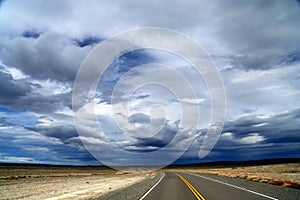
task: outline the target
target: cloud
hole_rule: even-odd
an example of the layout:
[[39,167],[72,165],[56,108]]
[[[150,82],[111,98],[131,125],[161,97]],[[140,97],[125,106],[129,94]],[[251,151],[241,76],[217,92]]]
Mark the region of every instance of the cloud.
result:
[[[277,65],[280,57],[294,53],[298,48],[300,27],[296,19],[299,14],[299,3],[296,1],[274,1],[266,3],[260,1],[242,2],[232,0],[228,2],[214,2],[190,0],[186,2],[176,1],[170,1],[162,2],[158,1],[128,2],[118,2],[113,5],[108,1],[102,1],[101,3],[94,1],[87,3],[67,1],[61,2],[53,1],[47,8],[35,1],[29,2],[25,4],[12,1],[3,3],[3,10],[0,23],[6,29],[2,28],[2,34],[23,33],[29,27],[35,26],[34,29],[43,32],[50,31],[58,33],[60,35],[67,35],[74,38],[82,38],[91,36],[105,38],[114,33],[128,29],[144,26],[154,26],[170,28],[183,32],[191,36],[206,47],[209,51],[214,50],[210,54],[221,56],[225,56],[229,61],[231,65],[245,69],[268,69]],[[21,17],[15,18],[15,24],[8,24],[9,20],[5,20],[16,12],[20,13]],[[171,3],[173,8],[169,9]],[[227,13],[221,16],[220,13]],[[60,4],[59,8],[55,5]]]
[[243,117],[226,123],[223,132],[227,132],[231,133],[238,138],[242,138],[246,135],[256,133],[251,136],[257,136],[261,135],[265,139],[262,141],[269,143],[276,143],[281,142],[285,143],[294,142],[298,142],[299,138],[296,134],[298,130],[297,127],[294,127],[293,124],[298,123],[300,119],[299,116],[299,109],[295,109],[290,111],[278,114],[273,116],[261,118],[259,115],[252,115]]
[[246,71],[235,69],[228,69],[223,71],[222,74],[226,89],[227,97],[228,110],[228,114],[230,117],[239,116],[248,112],[269,115],[273,115],[282,111],[294,109],[297,101],[299,101],[299,90],[298,88],[300,84],[298,76],[299,67],[299,63],[297,64],[289,65],[282,68],[278,68],[266,71]]
[[71,107],[71,91],[70,86],[57,82],[34,80],[28,76],[25,76],[20,72],[14,68],[10,68],[4,65],[0,65],[0,83],[2,83],[0,86],[1,96],[0,103],[3,107],[7,107],[13,110],[26,110],[38,113],[43,113],[54,112],[65,107]]
[[9,156],[5,156],[0,158],[0,162],[16,163],[35,163],[38,161],[33,160],[35,159],[25,157],[21,157]]
[[[231,121],[227,122],[223,131],[224,132],[214,151],[225,151],[229,151],[228,156],[234,149],[238,152],[237,148],[241,148],[241,153],[246,154],[245,150],[250,152],[249,155],[250,159],[266,158],[271,155],[280,157],[281,156],[285,157],[288,156],[294,156],[297,150],[297,145],[300,141],[300,136],[296,133],[300,130],[292,124],[299,123],[300,117],[300,112],[299,108],[291,111],[278,114],[268,118],[261,118],[258,116],[244,117]],[[231,147],[235,146],[235,148],[229,148]]]
[[163,127],[156,135],[152,137],[140,138],[135,142],[130,145],[131,146],[140,147],[140,151],[141,150],[144,151],[144,149],[142,148],[141,147],[151,147],[158,149],[163,147],[170,143],[171,141],[176,135],[178,131],[178,122],[167,122]]
[[49,126],[41,125],[36,125],[36,126],[26,128],[29,130],[34,131],[43,135],[47,137],[56,138],[61,140],[64,141],[67,139],[72,138],[78,136],[76,129],[75,130],[74,126],[59,125],[55,126],[53,125]]
[[245,137],[241,138],[240,142],[243,144],[256,144],[265,140],[265,138],[258,133],[252,133],[250,134]]
[[28,126],[34,125],[40,123],[38,120],[38,118],[35,114],[24,110],[22,111],[17,112],[17,111],[10,110],[3,108],[0,107],[0,118],[10,123],[15,124],[21,125]]
[[39,37],[40,35],[40,33],[33,31],[27,31],[23,32],[22,36],[26,38],[35,38],[35,39]]
[[14,80],[12,76],[9,72],[5,71],[5,68],[2,66],[0,66],[2,70],[0,70],[0,85],[1,97],[0,101],[2,105],[9,104],[13,101],[15,101],[23,97],[24,97],[30,93],[35,89],[33,88],[39,87],[38,85],[34,84],[31,83],[25,80]]
[[0,43],[2,47],[0,50],[0,58],[5,65],[19,69],[25,74],[35,79],[43,80],[47,79],[59,81],[73,81],[77,70],[84,58],[91,49],[90,47],[82,48],[74,44],[73,40],[67,36],[52,32],[46,32],[36,38],[32,37],[12,37],[14,38],[4,37],[0,37]]
[[58,164],[72,164],[76,165],[89,163],[92,164],[99,164],[86,150],[82,145],[82,143],[69,142],[66,135],[67,131],[63,129],[60,134],[54,134],[54,130],[51,135],[50,127],[46,127],[44,131],[41,131],[36,128],[25,127],[14,123],[10,123],[0,119],[0,141],[1,143],[0,148],[1,152],[0,157],[0,161],[5,162],[25,162],[35,163]]
[[129,118],[129,122],[132,123],[145,124],[149,124],[151,119],[150,118],[149,116],[143,113],[138,113],[131,115]]
[[94,37],[87,37],[81,40],[77,39],[75,39],[76,44],[80,47],[84,47],[92,45],[90,46],[92,46],[99,43],[101,40],[100,38]]
[[[94,47],[103,40],[121,31],[139,27],[154,26],[174,29],[183,32],[202,45],[216,64],[222,76],[227,94],[227,117],[224,129],[219,141],[206,160],[248,159],[282,157],[299,157],[299,110],[296,105],[300,102],[299,52],[300,34],[299,15],[300,17],[299,1],[246,1],[230,0],[225,2],[199,1],[159,1],[127,2],[119,1],[112,3],[108,1],[50,1],[46,6],[41,2],[33,0],[22,2],[12,0],[0,2],[0,108],[0,131],[1,151],[0,160],[21,160],[35,162],[66,163],[95,163],[95,159],[84,149],[81,140],[86,142],[102,152],[102,156],[111,159],[110,155],[117,152],[106,146],[112,143],[124,150],[135,152],[152,152],[167,145],[174,137],[178,129],[183,133],[165,155],[171,155],[183,148],[193,139],[193,144],[178,162],[198,162],[198,152],[203,142],[211,114],[210,94],[201,76],[186,62],[172,54],[156,50],[138,50],[124,54],[114,61],[104,74],[98,85],[95,102],[86,102],[81,110],[84,122],[80,128],[85,135],[78,135],[72,116],[72,89],[77,70],[85,58]],[[173,74],[165,69],[158,69],[154,64],[147,68],[139,67],[140,64],[159,63],[167,65],[185,77],[195,91],[196,98],[191,98],[184,84],[175,81]],[[148,80],[163,81],[167,84],[174,86],[174,90],[182,92],[180,98],[175,97],[171,91],[157,85],[146,85],[140,88],[135,88],[137,84]],[[110,109],[116,105],[118,117],[129,125],[125,130],[138,137],[130,137],[116,124],[114,115]],[[155,135],[141,134],[140,130],[152,123],[159,130]],[[188,121],[185,127],[180,126],[181,111],[179,103],[183,103]],[[199,129],[195,130],[193,120],[196,106],[200,109]],[[119,154],[112,157],[130,164],[133,157],[122,158],[123,154]],[[125,82],[120,84],[113,103],[111,97],[114,88],[120,80]],[[130,99],[126,98],[131,88],[135,89]],[[164,113],[159,109],[151,109],[158,104],[164,109]],[[98,122],[92,121],[94,108]],[[123,113],[128,108],[128,117]],[[101,145],[108,149],[101,151]],[[144,161],[142,156],[139,161]]]
[[226,132],[221,135],[221,139],[230,141],[242,144],[248,144],[248,145],[252,144],[256,144],[261,142],[265,140],[265,137],[261,135],[258,133],[250,133],[243,137],[239,139],[235,139],[234,136],[234,134],[230,132]]
[[[300,138],[298,132],[299,132],[299,128],[292,125],[300,122],[299,108],[290,111],[279,113],[275,115],[267,117],[262,117],[258,115],[249,115],[232,120],[226,122],[223,130],[218,142],[208,156],[201,161],[235,160],[253,160],[269,158],[288,157],[297,157],[298,153]],[[203,137],[206,133],[206,128],[198,132],[198,136],[191,147],[189,149],[176,163],[193,162],[200,162],[197,159],[198,152],[203,142]]]

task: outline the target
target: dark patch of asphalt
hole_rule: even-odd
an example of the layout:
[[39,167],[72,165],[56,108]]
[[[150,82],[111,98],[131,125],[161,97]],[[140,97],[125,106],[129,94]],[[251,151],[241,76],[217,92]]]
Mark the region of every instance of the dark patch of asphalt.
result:
[[149,177],[145,179],[130,186],[120,189],[113,191],[98,197],[90,198],[90,200],[121,200],[119,199],[126,200],[137,200],[141,198],[152,186],[156,184],[163,175],[163,172],[159,172],[153,177]]
[[[273,185],[265,183],[255,182],[244,179],[228,177],[221,176],[217,175],[203,174],[198,174],[201,175],[201,176],[216,180],[223,182],[243,188],[256,192],[273,197],[280,200],[300,200],[300,190],[298,189],[288,188],[286,187]],[[181,173],[184,174],[188,179],[189,174],[185,173]],[[199,173],[195,173],[193,174],[197,174]]]

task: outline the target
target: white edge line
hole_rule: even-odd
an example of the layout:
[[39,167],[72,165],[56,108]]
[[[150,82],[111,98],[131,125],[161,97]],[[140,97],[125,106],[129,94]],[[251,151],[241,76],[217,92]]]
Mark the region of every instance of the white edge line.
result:
[[243,188],[238,186],[232,185],[231,184],[216,180],[203,176],[200,176],[202,175],[186,172],[182,172],[185,173],[196,176],[206,179],[216,182],[226,185],[236,188],[252,193],[258,195],[274,200],[279,200],[273,197],[269,196],[253,191]]
[[141,200],[145,198],[155,187],[159,184],[164,177],[165,176],[165,172],[163,172],[163,176],[159,179],[157,183],[148,190],[139,200]]

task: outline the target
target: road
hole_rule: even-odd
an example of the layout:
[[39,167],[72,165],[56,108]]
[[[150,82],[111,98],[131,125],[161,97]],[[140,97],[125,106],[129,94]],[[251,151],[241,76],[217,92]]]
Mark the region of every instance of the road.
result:
[[202,176],[198,174],[169,172],[165,172],[164,176],[142,197],[141,196],[140,200],[157,200],[162,199],[166,200],[173,199],[171,200],[181,199],[190,200],[188,199],[209,200],[241,200],[239,199],[248,200],[277,200],[275,198],[240,187]]

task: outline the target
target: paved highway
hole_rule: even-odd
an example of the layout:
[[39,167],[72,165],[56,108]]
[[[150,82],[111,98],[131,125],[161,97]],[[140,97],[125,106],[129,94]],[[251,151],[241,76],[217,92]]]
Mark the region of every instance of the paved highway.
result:
[[195,199],[202,200],[241,200],[276,200],[276,198],[259,193],[249,190],[243,188],[235,185],[233,185],[209,178],[202,176],[198,174],[184,173],[179,173],[165,172],[164,176],[146,193],[139,200],[157,200],[162,199],[167,200],[171,199],[174,200],[178,199],[183,200]]

